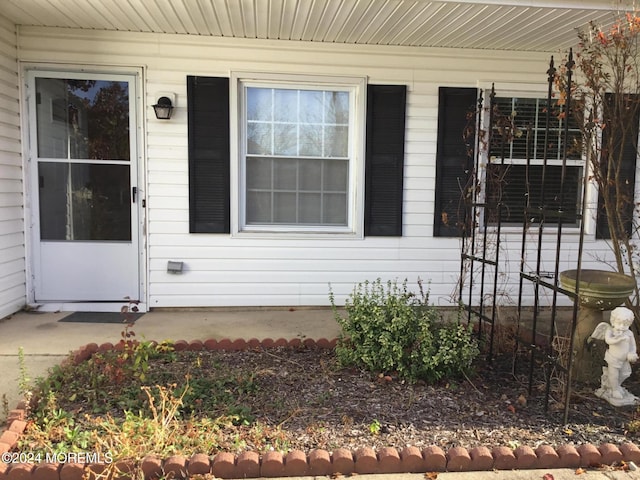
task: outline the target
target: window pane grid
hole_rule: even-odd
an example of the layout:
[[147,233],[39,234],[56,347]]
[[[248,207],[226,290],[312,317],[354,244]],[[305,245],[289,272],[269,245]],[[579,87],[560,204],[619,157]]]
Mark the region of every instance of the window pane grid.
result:
[[244,111],[246,129],[245,148],[245,175],[246,187],[245,224],[253,226],[267,225],[316,226],[348,226],[348,213],[350,153],[349,141],[351,100],[349,91],[282,88],[246,87],[246,103]]
[[[545,99],[529,98],[499,98],[494,98],[494,117],[493,138],[490,155],[494,161],[503,159],[527,159],[527,147],[529,147],[530,160],[544,160],[546,118],[547,114],[547,103]],[[556,105],[550,116],[550,127],[547,140],[547,160],[561,160],[563,153],[562,139],[564,135],[565,124],[568,120],[568,134],[567,159],[582,159],[580,133],[576,118],[571,115],[565,117],[562,107]],[[526,138],[528,127],[531,127],[530,138]]]
[[[347,210],[346,206],[348,161],[331,159],[300,159],[247,157],[248,180],[247,193],[247,224],[253,225],[266,224],[277,224],[343,226],[347,225]],[[292,174],[287,180],[287,176],[282,174],[282,169],[287,169]],[[317,170],[317,175],[309,179],[309,173]],[[253,177],[257,175],[264,175],[260,180]]]
[[[577,206],[581,197],[580,190],[583,167],[581,136],[576,117],[572,115],[565,117],[563,106],[553,105],[549,116],[550,122],[548,132],[546,128],[547,116],[547,100],[540,98],[498,98],[494,99],[493,112],[492,141],[489,153],[491,162],[487,169],[487,183],[486,188],[488,204],[493,205],[488,212],[487,223],[492,224],[497,219],[496,205],[501,205],[502,222],[506,224],[518,224],[525,221],[525,203],[534,208],[541,207],[543,202],[547,212],[546,222],[553,224],[559,221],[558,215],[552,212],[560,208],[556,197],[561,187],[559,183],[563,149],[564,130],[568,121],[567,156],[563,205],[563,223],[578,225]],[[544,180],[542,175],[545,152],[548,165]],[[543,199],[541,189],[543,180],[545,184],[545,198]],[[531,162],[528,168],[524,163],[528,158]],[[534,223],[541,219],[530,218]],[[531,209],[526,215],[532,215]]]
[[329,158],[348,158],[349,114],[348,92],[252,88],[247,88],[247,129],[246,150],[248,154]]

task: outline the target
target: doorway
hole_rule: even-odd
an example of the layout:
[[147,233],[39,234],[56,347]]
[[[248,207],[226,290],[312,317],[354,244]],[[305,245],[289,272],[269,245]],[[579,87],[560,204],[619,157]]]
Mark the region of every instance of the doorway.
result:
[[28,74],[29,141],[33,242],[33,289],[35,302],[125,302],[129,300],[141,300],[140,245],[140,224],[136,111],[137,75],[123,75],[32,70]]

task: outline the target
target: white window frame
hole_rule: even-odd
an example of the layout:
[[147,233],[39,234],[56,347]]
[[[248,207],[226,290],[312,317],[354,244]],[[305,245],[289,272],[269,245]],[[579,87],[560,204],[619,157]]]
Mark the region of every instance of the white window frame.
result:
[[[364,187],[366,96],[366,77],[319,76],[247,72],[232,72],[230,76],[231,162],[231,232],[233,236],[272,236],[280,238],[284,235],[294,237],[364,238]],[[350,92],[349,143],[349,175],[347,199],[347,226],[267,225],[248,225],[246,221],[246,124],[243,110],[246,103],[245,93],[247,87],[259,87],[274,88],[283,87],[314,90],[323,89],[333,89]]]
[[[583,202],[586,202],[584,216],[576,225],[564,223],[562,228],[571,234],[578,234],[580,230],[580,221],[584,222],[584,234],[595,234],[595,213],[597,209],[598,192],[596,187],[590,182],[586,190]],[[548,94],[546,84],[502,84],[496,86],[496,97],[503,98],[533,98],[546,101]],[[489,94],[491,90],[491,84],[483,84],[478,87],[483,89],[487,108],[484,108],[481,120],[488,133],[489,118],[491,105]],[[581,159],[566,159],[566,166],[582,166],[582,181],[585,175],[590,176],[591,172],[590,162],[586,160],[584,149]],[[490,163],[499,163],[502,159],[490,157],[488,149],[484,149],[482,154],[484,166]],[[525,165],[527,159],[511,158],[505,158],[505,164]],[[482,192],[486,193],[487,172],[486,168],[482,168],[480,173],[481,177]],[[521,232],[521,226],[503,225],[502,229],[506,232],[515,231]],[[557,228],[557,224],[547,223],[545,227],[545,232],[554,232]],[[556,166],[562,165],[562,160],[548,159],[547,165]],[[486,228],[493,229],[497,225],[485,223],[484,219],[482,223]],[[579,187],[579,194],[583,195],[583,182],[581,181]],[[541,164],[541,160],[535,160],[535,164]],[[582,214],[579,210],[578,216]]]

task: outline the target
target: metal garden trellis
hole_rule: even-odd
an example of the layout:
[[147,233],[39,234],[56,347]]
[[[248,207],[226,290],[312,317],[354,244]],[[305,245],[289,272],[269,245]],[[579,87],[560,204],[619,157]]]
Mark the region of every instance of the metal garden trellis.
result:
[[[553,192],[554,206],[546,204],[551,196],[545,190],[547,183],[550,135],[552,119],[552,105],[557,72],[552,56],[546,76],[548,82],[541,181],[539,185],[539,205],[530,205],[532,186],[529,182],[529,170],[531,166],[531,142],[530,127],[527,133],[526,178],[525,189],[522,193],[522,231],[520,255],[514,362],[523,360],[518,354],[522,346],[528,354],[523,357],[528,378],[529,395],[533,394],[534,374],[537,365],[544,368],[544,407],[547,412],[551,391],[552,372],[558,372],[565,377],[562,400],[564,404],[563,423],[568,423],[572,385],[573,340],[578,318],[579,277],[581,269],[584,238],[584,202],[588,176],[583,169],[582,195],[577,210],[577,218],[580,226],[578,241],[576,291],[568,291],[559,284],[559,267],[562,250],[563,225],[567,219],[565,190],[567,179],[567,149],[569,134],[569,121],[563,122],[560,157],[561,163],[560,190]],[[479,337],[488,332],[488,361],[492,361],[498,308],[498,281],[500,274],[500,259],[503,211],[502,192],[490,196],[480,188],[481,158],[481,141],[485,141],[485,151],[491,151],[492,142],[497,141],[496,114],[494,110],[495,86],[492,86],[487,118],[489,125],[486,129],[486,141],[482,140],[481,117],[484,110],[482,94],[479,98],[475,119],[476,131],[476,144],[472,188],[463,195],[468,199],[471,218],[466,220],[467,234],[463,235],[460,273],[459,300],[468,313],[468,321],[477,320]],[[558,304],[558,294],[566,295],[573,299],[568,350],[563,360],[555,345]],[[546,223],[552,217],[555,235],[555,267],[553,272],[542,271],[543,234],[550,239]],[[538,341],[541,289],[551,291],[550,322],[546,342]],[[565,65],[564,102],[562,108],[567,119],[572,107],[571,98],[572,76],[575,65],[572,50]],[[525,319],[524,296],[525,288],[530,285],[533,290],[532,318]],[[525,260],[530,253],[535,257],[535,271],[524,271],[528,264]],[[525,333],[525,320],[530,320],[530,330]],[[504,154],[498,163],[506,168]],[[488,297],[486,292],[490,288],[492,292]],[[487,225],[491,214],[491,225]]]

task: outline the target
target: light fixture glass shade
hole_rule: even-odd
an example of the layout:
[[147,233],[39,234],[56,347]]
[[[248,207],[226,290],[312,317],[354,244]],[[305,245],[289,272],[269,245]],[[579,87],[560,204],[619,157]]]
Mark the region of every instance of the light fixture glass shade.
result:
[[154,111],[157,119],[162,119],[166,120],[171,118],[172,111],[174,107],[173,106],[170,98],[163,96],[158,99],[157,104],[153,105]]

